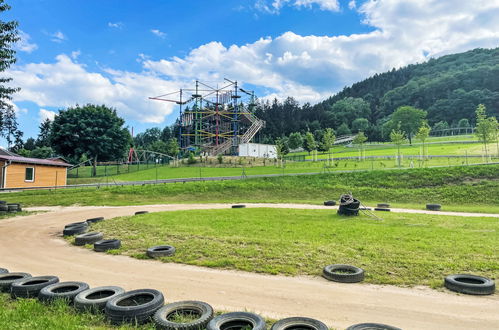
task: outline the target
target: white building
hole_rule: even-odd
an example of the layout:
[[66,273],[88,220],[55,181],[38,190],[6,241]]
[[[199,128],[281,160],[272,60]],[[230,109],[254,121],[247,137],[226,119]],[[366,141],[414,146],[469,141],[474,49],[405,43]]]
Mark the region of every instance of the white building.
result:
[[251,157],[266,158],[270,158],[274,159],[277,158],[276,146],[274,145],[251,143],[239,144],[239,156]]

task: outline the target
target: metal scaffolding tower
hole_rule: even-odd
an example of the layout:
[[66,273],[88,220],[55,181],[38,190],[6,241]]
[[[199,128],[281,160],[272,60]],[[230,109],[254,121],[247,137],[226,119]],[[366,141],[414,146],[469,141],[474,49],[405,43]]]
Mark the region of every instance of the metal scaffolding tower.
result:
[[226,84],[222,87],[213,87],[196,80],[194,89],[182,89],[178,91],[150,98],[150,99],[174,103],[179,105],[178,136],[179,144],[182,150],[198,151],[207,155],[214,156],[221,154],[228,154],[237,155],[239,144],[249,142],[266,123],[262,120],[258,119],[254,114],[256,99],[253,91],[248,91],[238,86],[238,82],[225,79]]

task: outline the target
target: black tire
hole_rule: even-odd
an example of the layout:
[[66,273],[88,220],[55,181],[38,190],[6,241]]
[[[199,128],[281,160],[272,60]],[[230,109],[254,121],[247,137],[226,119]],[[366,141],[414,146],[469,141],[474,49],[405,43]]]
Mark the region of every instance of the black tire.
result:
[[386,203],[378,203],[377,206],[379,208],[390,208],[390,204]]
[[119,325],[125,323],[142,324],[150,320],[156,311],[164,305],[164,297],[162,293],[156,290],[150,289],[141,289],[137,290],[129,291],[116,296],[106,302],[105,313],[108,320],[113,324]]
[[104,217],[94,217],[96,218],[91,218],[86,220],[87,224],[91,225],[92,223],[96,223],[104,220]]
[[450,275],[445,278],[444,283],[445,287],[450,290],[457,292],[474,295],[489,295],[495,293],[495,282],[492,280],[484,277],[472,275],[462,274],[458,274],[456,275]]
[[0,212],[8,212],[8,208],[7,204],[0,204]]
[[138,215],[145,214],[149,213],[149,211],[138,211],[134,213],[136,214],[134,215]]
[[117,239],[109,239],[107,240],[101,240],[94,243],[94,251],[99,252],[104,252],[110,250],[119,249],[121,246],[121,241]]
[[65,225],[65,229],[68,228],[78,226],[88,226],[88,223],[85,221],[81,222],[76,222]]
[[74,306],[78,311],[87,312],[85,311],[96,312],[103,312],[105,308],[106,303],[111,299],[125,292],[123,288],[115,286],[104,286],[86,290],[79,293],[74,299]]
[[429,210],[437,211],[441,210],[441,205],[439,204],[426,204],[426,209]]
[[246,208],[246,205],[240,204],[235,204],[237,205],[232,205],[231,208]]
[[0,291],[5,292],[10,292],[11,286],[15,281],[21,280],[23,279],[32,277],[31,274],[27,273],[18,272],[14,272],[12,273],[8,273],[0,274]]
[[347,283],[351,283],[360,282],[364,280],[364,270],[358,267],[350,265],[338,264],[330,265],[323,268],[323,277],[329,280],[338,282]]
[[373,208],[365,207],[361,207],[360,206],[359,211],[371,211],[372,209]]
[[40,301],[47,302],[51,302],[57,299],[62,299],[71,304],[76,296],[81,292],[89,289],[89,284],[82,282],[78,282],[71,281],[67,282],[62,282],[50,285],[45,287],[40,290],[38,297]]
[[7,202],[8,201],[0,200],[0,205],[6,204]]
[[167,245],[163,245],[165,246],[155,246],[147,249],[147,255],[151,258],[157,258],[165,256],[173,256],[176,250],[175,247]]
[[382,211],[388,212],[392,211],[388,208],[385,208],[377,207],[373,209],[376,211]]
[[81,246],[87,244],[92,244],[99,241],[103,239],[103,234],[100,232],[90,232],[82,234],[81,234],[75,237],[74,245]]
[[7,204],[8,212],[17,212],[18,210],[18,205],[16,204],[9,204],[11,203]]
[[342,196],[340,199],[340,205],[337,212],[338,215],[355,216],[359,215],[358,214],[360,205],[360,201],[354,198],[352,202],[351,203],[346,205],[341,205],[347,201]]
[[77,225],[73,226],[67,227],[63,230],[63,235],[66,236],[71,236],[80,234],[85,233],[88,229],[88,225]]
[[3,274],[8,273],[8,270],[4,268],[0,268],[0,274]]
[[249,327],[254,330],[266,330],[266,324],[264,320],[261,316],[252,313],[244,312],[233,312],[219,315],[212,319],[207,325],[206,330],[221,330],[240,329],[244,328]]
[[[209,304],[198,301],[182,301],[166,305],[157,310],[153,318],[155,324],[157,329],[180,330],[192,330],[205,329],[207,324],[213,317],[213,309]],[[187,323],[178,323],[168,320],[169,316],[176,313],[193,314],[199,317],[195,320]]]
[[271,330],[296,330],[300,329],[305,330],[327,330],[329,329],[327,325],[320,321],[315,319],[303,317],[291,317],[280,320],[272,325]]
[[59,278],[56,276],[37,276],[19,280],[12,283],[11,288],[11,298],[34,298],[38,297],[39,292],[45,287],[49,285],[54,284],[59,282]]
[[377,323],[363,323],[359,324],[356,324],[349,327],[345,330],[403,330],[401,329],[393,326]]
[[324,206],[334,206],[336,205],[336,201],[332,200],[327,200],[329,201],[324,201]]

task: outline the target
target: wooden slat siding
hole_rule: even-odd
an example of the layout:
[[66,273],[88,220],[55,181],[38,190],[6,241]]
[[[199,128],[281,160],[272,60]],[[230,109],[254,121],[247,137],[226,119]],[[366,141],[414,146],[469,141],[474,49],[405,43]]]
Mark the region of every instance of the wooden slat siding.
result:
[[[66,185],[66,168],[64,167],[29,164],[12,163],[7,167],[6,184],[4,188],[36,187],[56,186],[56,172],[57,174],[57,186],[62,186]],[[25,169],[28,167],[34,167],[34,182],[25,182]]]

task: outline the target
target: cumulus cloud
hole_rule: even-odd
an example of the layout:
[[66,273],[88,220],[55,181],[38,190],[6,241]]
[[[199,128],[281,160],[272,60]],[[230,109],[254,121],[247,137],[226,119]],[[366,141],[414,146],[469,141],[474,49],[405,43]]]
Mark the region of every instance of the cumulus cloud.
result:
[[357,8],[356,2],[355,0],[351,0],[348,4],[349,9],[353,9],[352,10]]
[[[302,36],[292,32],[287,32],[275,38],[264,38],[242,45],[225,45],[216,41],[199,46],[185,56],[154,60],[143,54],[138,59],[143,67],[143,72],[135,73],[109,69],[104,72],[91,72],[65,55],[58,56],[55,63],[30,64],[12,69],[11,76],[15,77],[15,84],[23,87],[14,99],[36,102],[40,107],[56,106],[60,107],[88,103],[102,103],[116,107],[121,114],[127,118],[148,122],[161,122],[172,110],[172,105],[159,102],[148,102],[146,98],[175,90],[196,79],[203,81],[220,81],[225,77],[256,86],[266,94],[259,96],[283,98],[290,95],[302,102],[317,102],[351,84],[372,75],[411,63],[422,62],[429,58],[467,50],[478,47],[490,48],[499,46],[499,1],[477,0],[473,2],[427,0],[411,1],[386,0],[368,0],[356,8],[364,18],[364,23],[372,27],[372,32],[359,34],[332,36]],[[274,1],[277,7],[288,1]]]
[[51,41],[58,43],[60,43],[66,40],[66,36],[60,31],[54,32],[56,33],[51,34],[52,38]]
[[108,22],[108,27],[120,29],[124,28],[123,27],[123,23],[122,22],[118,22],[112,23],[114,22]]
[[37,49],[38,48],[37,44],[29,42],[31,38],[30,35],[21,30],[19,30],[19,40],[16,44],[15,48],[20,51],[30,53]]
[[42,122],[48,119],[51,121],[53,121],[56,114],[56,112],[44,109],[40,109],[39,112],[39,121]]
[[255,4],[255,8],[261,11],[268,13],[274,14],[278,14],[283,6],[293,6],[298,8],[303,7],[307,8],[311,8],[315,5],[319,7],[320,10],[329,11],[340,11],[340,6],[337,0],[272,0],[272,3],[268,0],[258,0]]
[[150,32],[157,36],[161,38],[165,38],[166,37],[166,33],[161,31],[157,29],[151,29]]

